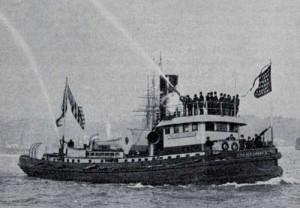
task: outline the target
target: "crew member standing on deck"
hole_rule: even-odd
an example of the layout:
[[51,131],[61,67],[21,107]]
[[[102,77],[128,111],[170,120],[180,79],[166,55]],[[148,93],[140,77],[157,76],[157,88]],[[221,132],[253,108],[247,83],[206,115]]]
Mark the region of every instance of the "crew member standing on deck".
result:
[[207,114],[210,114],[210,93],[207,93],[206,98],[206,102]]
[[247,141],[246,142],[246,149],[251,149],[253,146],[253,139],[252,141],[250,136],[249,136]]
[[210,114],[214,114],[214,110],[213,107],[214,109],[213,104],[213,92],[211,92],[210,95]]
[[193,104],[192,100],[189,96],[188,94],[187,99],[187,104],[188,112],[188,116],[191,116],[192,114],[193,108]]
[[224,94],[223,99],[222,106],[223,112],[223,116],[226,115],[226,98],[227,100],[226,94]]
[[203,110],[204,104],[204,95],[203,97],[202,92],[200,92],[199,97],[199,101],[200,115],[204,114],[204,108]]
[[214,144],[214,142],[210,140],[210,137],[207,137],[207,139],[204,145],[205,147],[205,151],[207,156],[212,154],[212,148]]
[[217,94],[217,92],[214,92],[213,101],[213,111],[215,115],[216,115],[220,114],[217,112],[219,112],[218,108],[218,104],[219,100]]
[[194,115],[198,115],[198,110],[199,106],[197,105],[199,105],[198,100],[199,102],[199,97],[198,99],[197,94],[195,94],[192,103],[193,101],[194,111]]
[[218,105],[219,111],[221,116],[222,115],[223,117],[223,106],[224,100],[223,93],[220,93],[220,97]]
[[255,133],[254,146],[256,148],[262,148],[263,145],[261,136],[256,134]]
[[235,114],[236,108],[236,104],[235,106],[236,99],[234,95],[232,99],[231,98],[230,107],[230,116],[234,116]]
[[237,93],[235,100],[236,98],[235,103],[236,107],[236,111],[234,116],[237,116],[239,110],[239,106],[240,102],[239,96]]
[[244,150],[246,145],[246,138],[245,140],[244,135],[241,135],[239,142],[240,146],[240,150]]
[[229,95],[227,95],[226,104],[226,115],[229,116],[230,114],[230,108],[231,96]]
[[183,116],[187,116],[187,100],[188,94],[187,96],[183,97],[185,96],[182,96],[182,100],[181,100],[183,104]]

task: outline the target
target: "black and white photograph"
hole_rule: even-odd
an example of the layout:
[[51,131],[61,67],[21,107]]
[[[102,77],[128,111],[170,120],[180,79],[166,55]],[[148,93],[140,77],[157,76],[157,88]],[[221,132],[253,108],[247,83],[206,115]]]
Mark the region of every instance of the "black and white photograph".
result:
[[55,207],[166,208],[200,207],[215,208],[300,208],[300,1],[295,0],[63,0],[0,0],[0,196],[0,208],[16,207],[51,208]]

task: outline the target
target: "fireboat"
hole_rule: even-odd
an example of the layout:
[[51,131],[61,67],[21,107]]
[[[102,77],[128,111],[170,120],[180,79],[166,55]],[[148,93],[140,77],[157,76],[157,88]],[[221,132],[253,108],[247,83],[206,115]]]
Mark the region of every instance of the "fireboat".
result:
[[[143,149],[136,150],[134,146],[128,147],[130,138],[126,137],[113,140],[104,140],[95,135],[90,138],[89,143],[77,148],[73,141],[66,142],[64,136],[60,141],[59,151],[52,153],[44,153],[40,154],[39,149],[41,143],[34,144],[30,147],[28,155],[20,155],[19,166],[28,176],[61,181],[73,181],[97,183],[138,183],[154,185],[173,184],[220,184],[229,182],[244,183],[252,183],[282,176],[283,170],[278,164],[281,154],[273,143],[273,136],[267,138],[264,133],[273,127],[263,129],[262,133],[258,135],[260,141],[245,141],[241,132],[246,123],[238,113],[238,105],[229,106],[221,102],[213,104],[207,100],[195,102],[191,111],[189,107],[190,103],[186,96],[178,96],[179,105],[168,105],[168,95],[178,94],[176,87],[178,80],[178,75],[159,76],[159,92],[156,97],[155,91],[148,93],[147,124],[151,123],[148,135],[141,139],[146,139],[148,145]],[[77,105],[67,82],[64,94],[62,118],[67,110],[67,100],[69,100],[73,114],[81,127],[85,126],[82,108]],[[171,108],[176,110],[170,111]]]

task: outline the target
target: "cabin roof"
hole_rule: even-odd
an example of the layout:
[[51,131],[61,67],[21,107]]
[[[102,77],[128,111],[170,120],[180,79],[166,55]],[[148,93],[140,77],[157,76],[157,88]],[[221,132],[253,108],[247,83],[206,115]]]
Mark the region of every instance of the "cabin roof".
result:
[[213,122],[232,123],[238,124],[241,126],[243,126],[247,124],[239,117],[226,116],[214,115],[195,115],[197,116],[193,116],[179,117],[173,118],[169,120],[164,120],[159,123],[156,127],[160,127],[178,124],[189,123],[196,123],[196,122],[200,123]]

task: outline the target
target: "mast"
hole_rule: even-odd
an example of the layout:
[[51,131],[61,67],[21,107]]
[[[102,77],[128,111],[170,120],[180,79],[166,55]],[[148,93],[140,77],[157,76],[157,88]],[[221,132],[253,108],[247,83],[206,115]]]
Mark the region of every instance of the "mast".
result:
[[150,107],[151,103],[150,95],[149,80],[149,76],[147,76],[147,93],[146,100],[147,98],[146,111],[145,109],[146,115],[146,129],[149,129],[147,130],[151,129],[150,127],[151,115],[151,111],[150,113],[151,105]]
[[[273,106],[272,93],[270,93],[270,100],[269,98],[270,104],[270,112],[271,110],[270,115],[271,113],[270,118],[271,132],[271,139],[272,145],[274,145],[274,141],[273,126]],[[270,68],[272,63],[272,62],[270,59]]]
[[66,83],[64,93],[63,108],[63,112],[65,119],[64,117],[63,131],[62,138],[60,144],[60,149],[59,153],[63,158],[64,154],[64,150],[65,138],[66,122],[66,112],[67,108],[66,110],[67,104],[67,94],[68,90],[67,92],[68,82],[68,77],[66,77]]
[[156,120],[157,122],[156,116],[157,118],[157,100],[156,95],[155,80],[155,74],[153,74],[152,83],[152,102],[151,107],[152,105],[152,112],[151,110],[152,116],[152,124],[151,129],[153,129],[157,123]]

